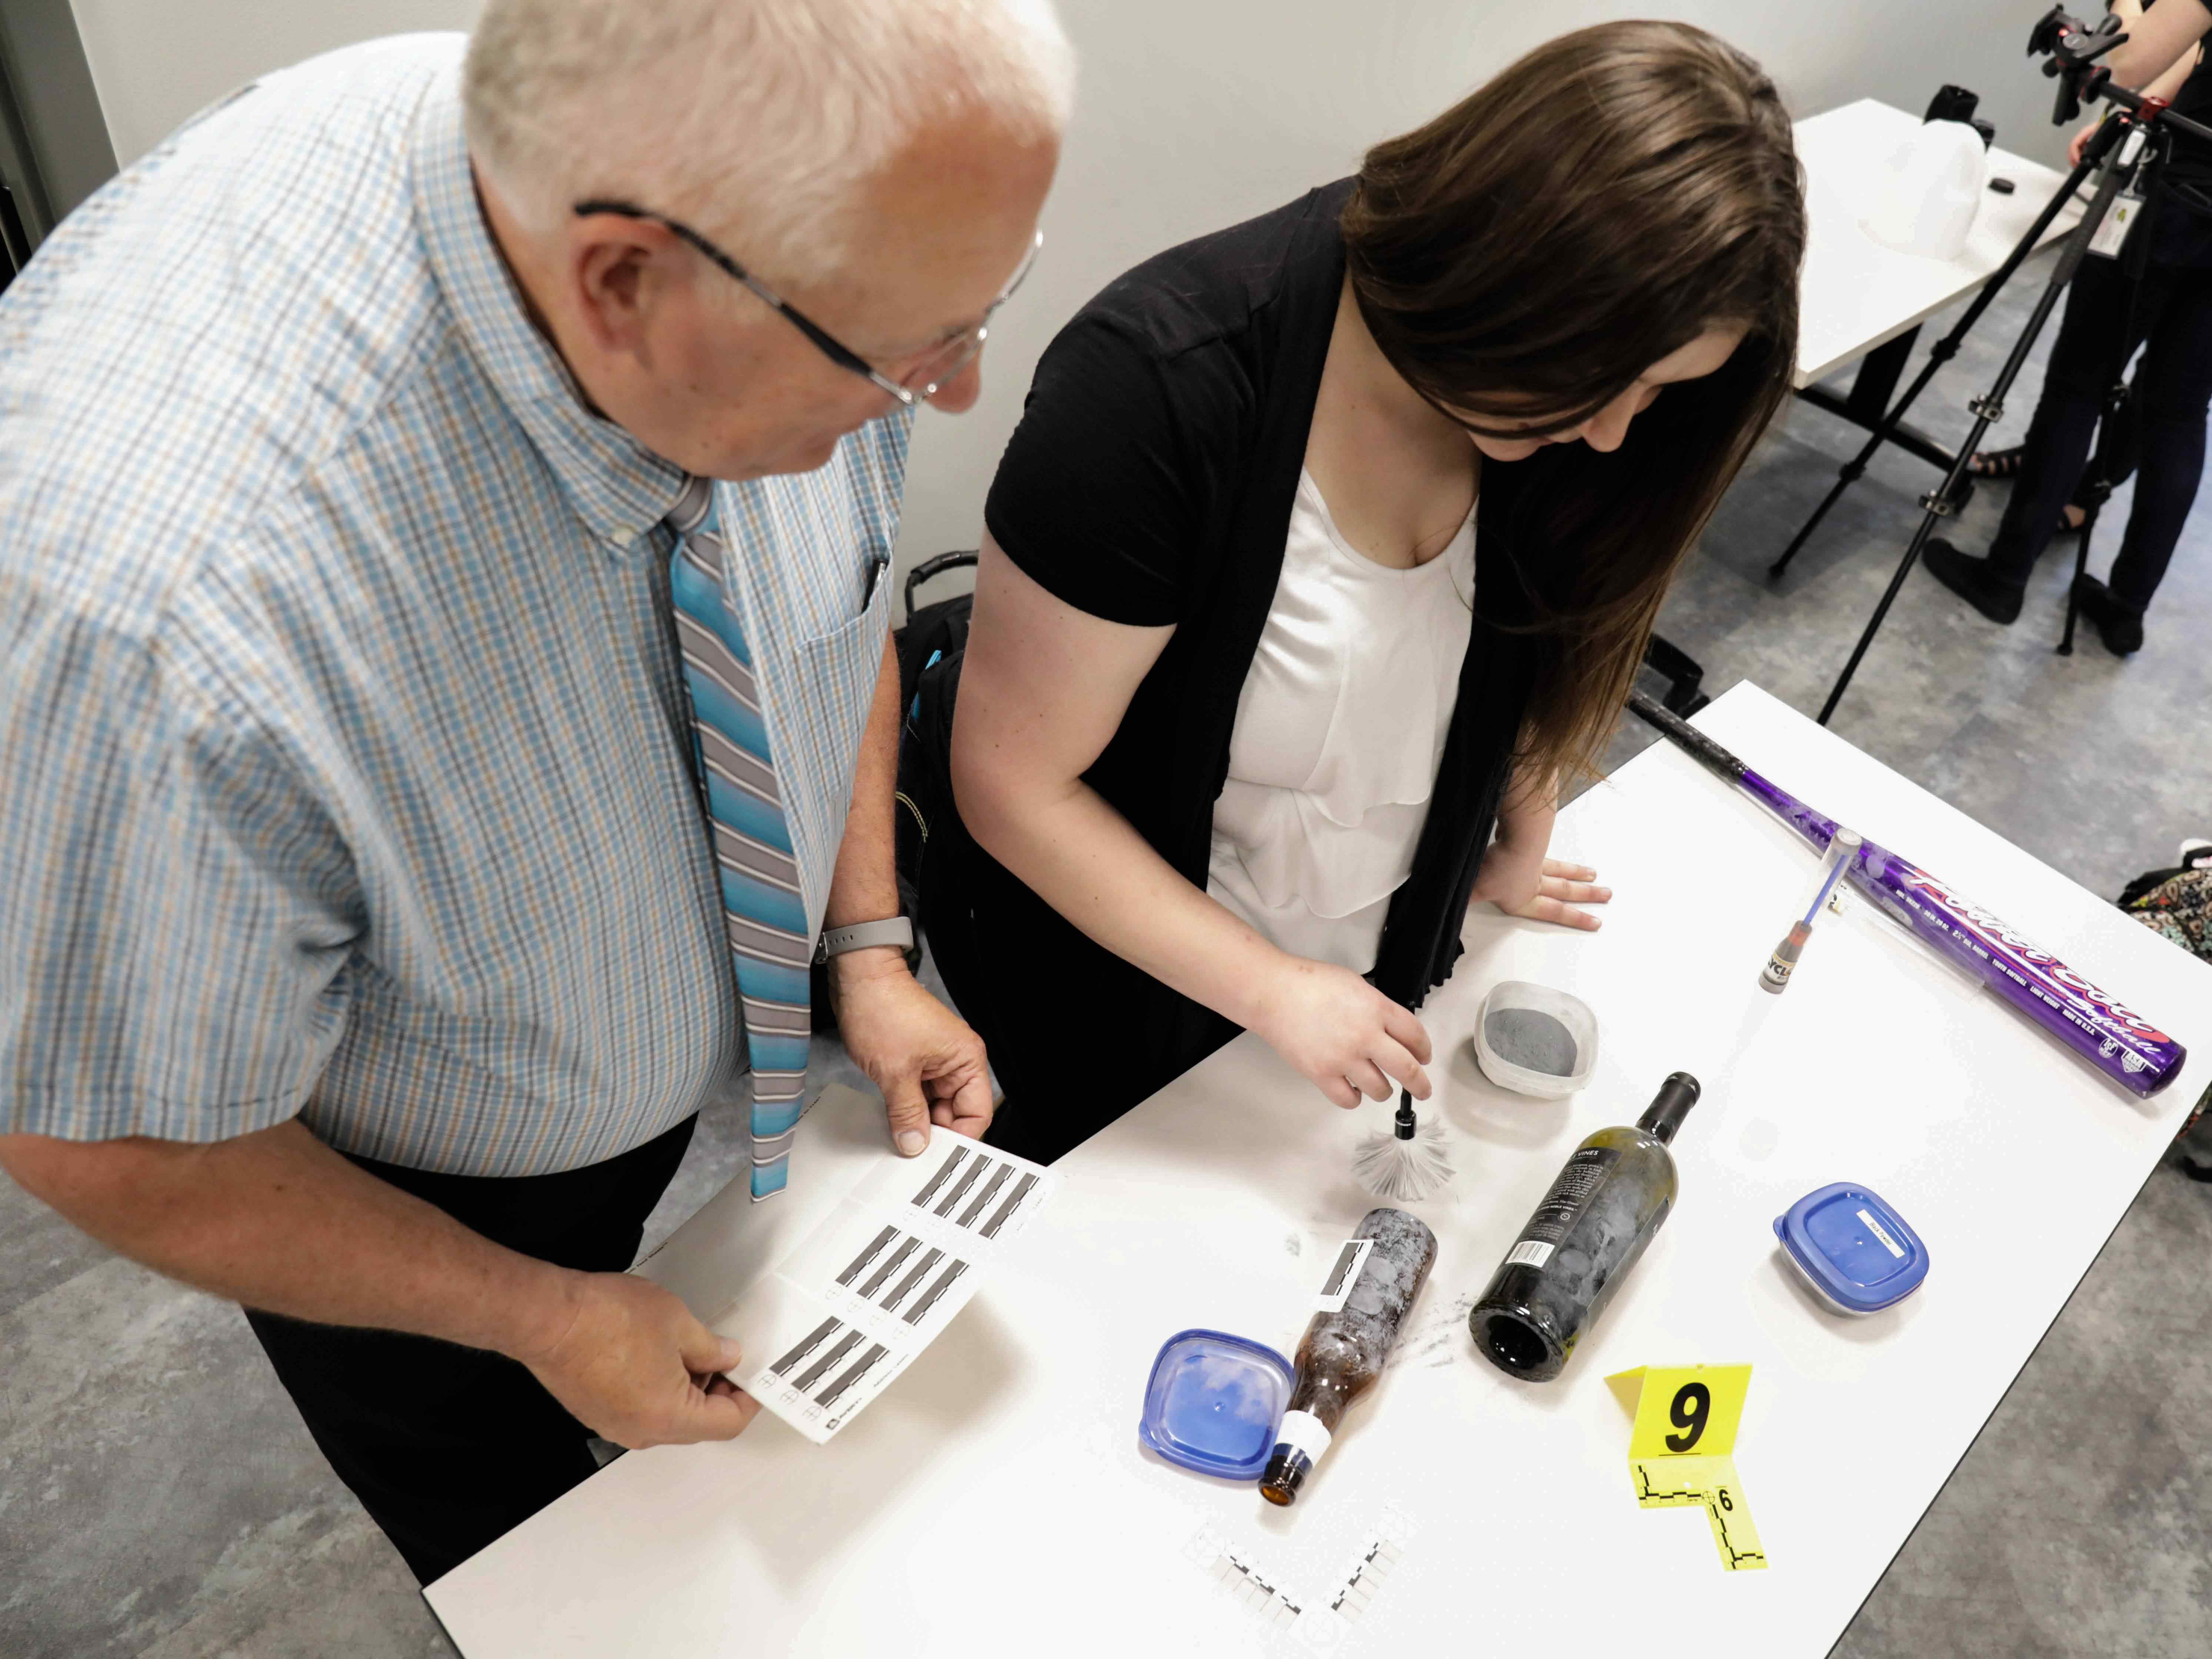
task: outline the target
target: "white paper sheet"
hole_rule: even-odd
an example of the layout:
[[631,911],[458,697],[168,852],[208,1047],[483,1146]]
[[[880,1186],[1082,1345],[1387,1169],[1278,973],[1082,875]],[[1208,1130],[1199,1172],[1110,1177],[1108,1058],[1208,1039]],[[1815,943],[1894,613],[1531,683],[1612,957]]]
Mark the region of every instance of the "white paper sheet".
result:
[[741,1293],[714,1328],[741,1342],[746,1358],[729,1378],[811,1440],[824,1443],[880,1393],[948,1324],[1057,1186],[1056,1178],[1042,1167],[941,1129],[921,1158],[885,1159],[860,1178],[811,1231]]

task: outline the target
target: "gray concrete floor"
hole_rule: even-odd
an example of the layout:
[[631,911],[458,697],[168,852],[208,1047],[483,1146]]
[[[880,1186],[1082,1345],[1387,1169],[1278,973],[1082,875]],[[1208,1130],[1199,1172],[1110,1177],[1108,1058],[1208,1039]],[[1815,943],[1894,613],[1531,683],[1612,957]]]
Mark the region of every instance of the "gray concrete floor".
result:
[[[14,1659],[423,1659],[452,1653],[398,1559],[320,1461],[234,1308],[166,1283],[106,1253],[0,1182],[0,1652]],[[1996,1414],[1834,1651],[1838,1659],[1921,1659],[1921,1656],[2179,1656],[2212,1653],[2212,1373],[2203,1279],[2212,1256],[2212,1192],[2163,1169],[2152,1180]],[[2167,862],[2180,836],[2212,831],[2212,755],[2197,743],[2212,669],[2201,645],[2212,623],[2212,509],[2201,502],[2136,659],[2116,661],[2089,633],[2071,659],[2052,655],[2071,547],[2056,549],[2014,629],[1990,626],[1922,576],[1912,579],[1834,725],[1840,733],[2090,888],[2109,896],[2138,871]],[[1715,691],[1747,677],[1808,713],[1815,710],[1911,530],[1929,470],[1904,456],[1884,455],[1778,586],[1762,573],[1858,438],[1855,428],[1800,405],[1737,483],[1669,602],[1662,629],[1704,663]],[[1922,403],[1922,423],[1944,436],[1965,431],[1964,397],[1984,386],[2028,304],[2025,292],[2006,301]],[[655,1242],[734,1172],[741,1127],[707,1121],[647,1236]],[[1993,530],[2003,493],[1984,489],[1954,538],[1978,551]],[[2040,359],[2015,392],[1999,441],[2025,428]],[[2110,514],[2094,568],[2108,564],[2125,497]],[[1632,721],[1615,741],[1615,763],[1648,740]],[[849,1061],[824,1043],[817,1063],[849,1073]]]

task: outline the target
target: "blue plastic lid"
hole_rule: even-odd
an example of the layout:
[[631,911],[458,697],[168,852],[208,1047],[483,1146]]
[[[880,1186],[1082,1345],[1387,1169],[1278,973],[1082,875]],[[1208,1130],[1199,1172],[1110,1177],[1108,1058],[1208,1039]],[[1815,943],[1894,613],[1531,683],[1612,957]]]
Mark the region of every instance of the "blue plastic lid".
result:
[[1775,1232],[1792,1260],[1825,1297],[1846,1312],[1871,1313],[1896,1304],[1918,1288],[1929,1272],[1929,1260],[1924,1243],[1902,1217],[1869,1188],[1841,1182],[1826,1186],[1802,1198],[1773,1224]]
[[1264,1471],[1296,1376],[1291,1364],[1276,1351],[1247,1339],[1205,1328],[1182,1331],[1163,1345],[1148,1380],[1139,1428],[1139,1440],[1167,1460],[1201,1473],[1234,1479],[1257,1479]]

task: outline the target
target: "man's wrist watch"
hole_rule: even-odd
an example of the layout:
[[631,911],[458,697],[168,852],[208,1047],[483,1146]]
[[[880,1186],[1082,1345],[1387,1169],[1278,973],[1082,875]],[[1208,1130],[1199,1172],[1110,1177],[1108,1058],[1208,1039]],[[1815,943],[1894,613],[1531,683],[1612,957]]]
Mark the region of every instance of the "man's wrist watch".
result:
[[812,961],[818,966],[831,958],[856,950],[893,945],[903,952],[914,947],[914,933],[911,921],[903,915],[825,929],[817,943]]

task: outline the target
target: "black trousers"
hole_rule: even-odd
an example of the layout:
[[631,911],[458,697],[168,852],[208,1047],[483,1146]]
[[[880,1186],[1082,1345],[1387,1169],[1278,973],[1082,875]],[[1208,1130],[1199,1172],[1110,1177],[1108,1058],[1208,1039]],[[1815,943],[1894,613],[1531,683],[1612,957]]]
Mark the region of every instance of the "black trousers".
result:
[[[321,1451],[426,1585],[594,1473],[587,1432],[520,1363],[490,1352],[389,1331],[319,1325],[247,1309],[246,1316]],[[536,1177],[498,1178],[439,1175],[356,1158],[366,1171],[430,1203],[495,1243],[570,1269],[607,1272],[627,1270],[635,1258],[645,1222],[681,1162],[696,1120],[689,1119],[651,1141],[598,1164]]]
[[[2144,271],[2132,339],[2121,339],[2127,305],[2121,260],[2085,258],[2070,286],[2042,393],[2026,441],[2021,470],[1990,554],[1992,574],[2008,583],[2024,584],[2051,539],[2088,459],[2104,395],[2138,344],[2145,349],[2136,382],[2141,407],[2141,456],[2133,505],[2108,586],[2116,599],[2138,611],[2146,606],[2161,580],[2195,497],[2204,460],[2208,400],[2212,400],[2212,268],[2160,262],[2155,252]],[[2171,203],[2160,209],[2161,218],[2184,212]]]

